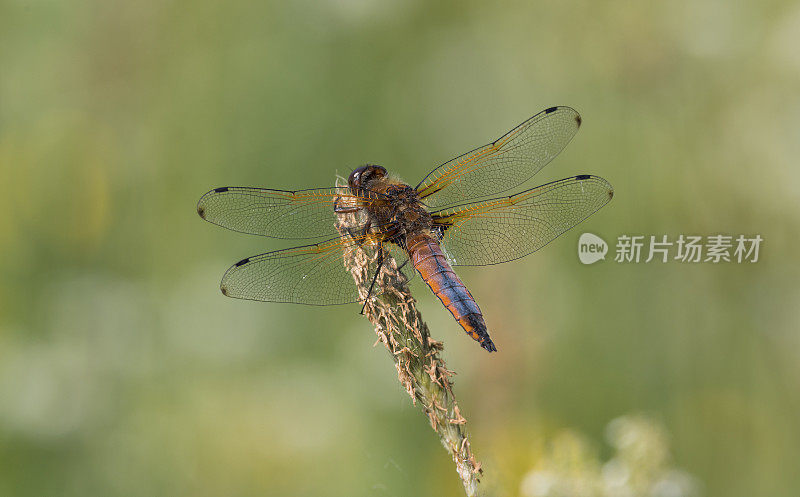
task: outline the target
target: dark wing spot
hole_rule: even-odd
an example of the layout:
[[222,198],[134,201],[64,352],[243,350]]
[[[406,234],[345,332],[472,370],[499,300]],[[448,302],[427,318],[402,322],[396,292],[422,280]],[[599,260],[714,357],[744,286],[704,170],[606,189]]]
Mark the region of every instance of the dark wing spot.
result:
[[559,107],[550,107],[545,110],[545,113],[548,114],[555,112],[558,108]]
[[204,207],[200,206],[197,209],[197,211],[200,217],[204,219],[205,219],[205,211]]
[[576,115],[575,117],[575,121],[576,121],[578,127],[580,127],[582,123],[582,119],[580,115]]
[[591,175],[585,174],[581,175],[579,175],[574,178],[577,180],[586,180],[591,178]]
[[614,194],[614,191],[613,190],[609,190],[608,194],[609,198],[609,200],[613,198]]
[[220,289],[222,294],[226,296],[228,296],[228,292],[226,287],[225,286],[221,286]]
[[433,222],[432,229],[435,233],[440,240],[447,229],[452,226],[452,223],[446,222],[439,218],[433,215]]
[[240,261],[235,264],[235,267],[239,267],[249,262],[249,258],[247,258]]
[[227,192],[230,189],[227,187],[219,187],[221,188],[216,188],[215,187],[214,192],[219,193]]

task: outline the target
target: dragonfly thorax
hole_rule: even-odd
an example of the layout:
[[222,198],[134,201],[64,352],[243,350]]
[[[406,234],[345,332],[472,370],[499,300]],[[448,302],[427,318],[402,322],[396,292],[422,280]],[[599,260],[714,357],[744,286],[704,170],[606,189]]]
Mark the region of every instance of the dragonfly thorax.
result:
[[407,237],[429,231],[432,225],[432,218],[420,201],[416,190],[408,185],[400,183],[388,186],[384,191],[386,197],[385,210],[378,215],[393,239],[404,244]]

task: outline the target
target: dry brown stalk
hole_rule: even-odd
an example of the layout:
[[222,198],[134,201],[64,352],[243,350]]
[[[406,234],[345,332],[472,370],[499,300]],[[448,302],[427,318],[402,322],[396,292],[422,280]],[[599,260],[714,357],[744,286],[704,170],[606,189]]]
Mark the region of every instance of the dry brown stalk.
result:
[[[376,289],[365,305],[364,313],[374,327],[380,343],[385,346],[394,362],[400,382],[411,398],[413,403],[422,409],[443,445],[453,458],[467,495],[471,497],[478,495],[478,478],[483,472],[472,452],[465,430],[466,420],[460,412],[452,387],[453,383],[450,379],[455,373],[447,369],[440,353],[443,349],[442,343],[432,339],[407,285],[407,279],[393,258],[388,254],[375,284]],[[373,277],[368,268],[375,267],[378,254],[368,248],[355,247],[344,254],[344,265],[352,275],[362,299],[366,298]],[[349,229],[360,225],[358,213],[337,214],[337,229],[346,237]]]

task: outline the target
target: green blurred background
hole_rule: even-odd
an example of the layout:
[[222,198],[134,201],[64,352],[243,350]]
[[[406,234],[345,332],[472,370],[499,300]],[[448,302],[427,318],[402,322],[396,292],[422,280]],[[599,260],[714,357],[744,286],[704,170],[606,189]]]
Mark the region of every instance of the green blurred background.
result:
[[[663,430],[669,464],[692,476],[694,493],[713,496],[800,495],[800,352],[796,245],[800,231],[800,182],[795,168],[800,151],[800,14],[798,2],[694,0],[663,2],[448,2],[343,0],[283,2],[3,1],[0,9],[0,495],[134,495],[439,496],[463,493],[450,460],[397,381],[395,370],[356,305],[320,308],[231,300],[218,293],[219,278],[230,263],[288,243],[238,234],[204,223],[194,211],[198,198],[212,187],[242,185],[292,189],[325,186],[364,162],[380,163],[414,184],[436,164],[495,138],[529,116],[551,105],[570,105],[582,113],[584,126],[568,148],[535,179],[540,183],[578,173],[603,175],[616,187],[613,203],[535,255],[506,265],[459,271],[483,310],[500,353],[488,355],[467,338],[444,308],[417,280],[415,291],[434,336],[445,341],[448,365],[457,371],[456,389],[488,490],[498,495],[545,496],[530,478],[567,435],[599,462],[613,456],[604,434],[613,418],[639,413]],[[584,267],[575,255],[578,236],[588,230],[612,242],[621,234],[761,234],[765,241],[757,264],[619,264],[611,259]]]

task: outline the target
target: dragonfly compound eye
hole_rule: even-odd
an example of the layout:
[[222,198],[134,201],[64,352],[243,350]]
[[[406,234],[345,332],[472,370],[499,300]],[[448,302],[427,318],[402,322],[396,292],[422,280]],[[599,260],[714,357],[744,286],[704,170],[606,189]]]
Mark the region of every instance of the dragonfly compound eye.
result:
[[369,182],[375,179],[385,176],[387,173],[386,169],[381,166],[368,164],[367,165],[359,167],[352,171],[348,179],[348,185],[353,188],[367,187]]
[[362,179],[367,166],[363,166],[353,170],[349,176],[348,181],[349,186],[354,187],[360,187]]

